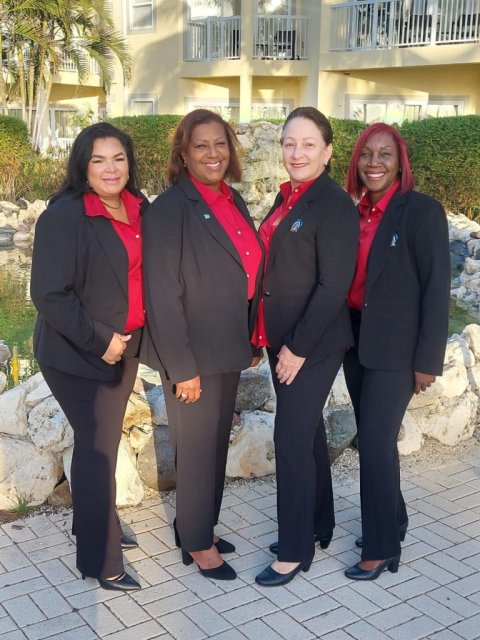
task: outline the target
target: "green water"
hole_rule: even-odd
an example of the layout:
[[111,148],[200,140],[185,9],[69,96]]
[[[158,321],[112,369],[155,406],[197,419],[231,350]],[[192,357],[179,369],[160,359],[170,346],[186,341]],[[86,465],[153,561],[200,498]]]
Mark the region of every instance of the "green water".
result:
[[[8,250],[0,250],[0,337],[9,347],[12,352],[15,346],[18,353],[18,379],[20,383],[38,371],[38,366],[33,356],[32,334],[35,321],[36,313],[29,297],[29,287],[31,256],[31,250],[25,249],[12,249]],[[480,322],[480,318],[458,307],[456,301],[452,299],[450,313],[449,334],[460,333],[467,324]],[[7,375],[9,388],[14,385],[15,366],[12,367],[12,359],[1,368]]]

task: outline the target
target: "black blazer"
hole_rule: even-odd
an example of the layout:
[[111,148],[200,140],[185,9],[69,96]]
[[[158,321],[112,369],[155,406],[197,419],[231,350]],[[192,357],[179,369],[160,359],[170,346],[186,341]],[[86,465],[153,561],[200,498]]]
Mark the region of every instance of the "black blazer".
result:
[[[258,272],[255,295],[249,305],[247,298],[247,278],[240,258],[231,240],[188,177],[184,174],[178,182],[156,198],[143,218],[144,275],[147,324],[141,346],[141,360],[156,369],[163,369],[172,383],[191,379],[197,375],[209,375],[242,370],[250,366],[253,352],[250,339],[254,326],[261,280],[262,264]],[[235,204],[250,225],[255,230],[244,202],[239,193],[232,189]]]
[[[124,333],[128,310],[127,286],[128,280],[128,256],[124,245],[108,219],[102,216],[88,217],[85,213],[83,197],[72,197],[64,196],[54,202],[41,214],[36,225],[31,278],[31,298],[38,312],[34,335],[34,353],[39,363],[77,376],[102,380],[115,380],[119,374],[119,365],[109,365],[100,358],[107,349],[114,332]],[[146,200],[141,209],[146,208]]]
[[368,368],[391,370],[409,369],[433,375],[442,375],[448,328],[451,272],[448,227],[446,216],[442,205],[431,197],[413,191],[392,198],[379,226],[368,259],[365,297],[359,338],[358,353],[361,364]]
[[[358,215],[350,197],[324,172],[309,188],[279,225],[272,238],[264,281],[265,320],[268,340],[273,349],[278,351],[285,343],[294,354],[304,357],[324,358],[353,344],[349,315],[346,303],[346,296],[354,274],[359,232]],[[267,217],[271,215],[283,199],[279,193]]]

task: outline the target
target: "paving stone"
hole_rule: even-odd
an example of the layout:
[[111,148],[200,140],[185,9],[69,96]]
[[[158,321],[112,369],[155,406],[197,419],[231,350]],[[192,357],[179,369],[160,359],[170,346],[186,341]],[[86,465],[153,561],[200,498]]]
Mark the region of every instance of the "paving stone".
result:
[[229,610],[222,613],[224,617],[232,626],[237,627],[251,620],[257,619],[274,612],[279,609],[271,602],[265,598],[261,598],[257,600]]
[[344,607],[339,608],[325,613],[324,614],[308,620],[304,623],[306,627],[320,638],[327,633],[341,628],[347,626],[359,619],[355,614]]
[[430,638],[429,640],[461,640],[461,636],[458,635],[447,629],[443,630],[433,634]]
[[349,636],[358,640],[387,640],[388,636],[384,633],[371,625],[367,622],[363,620],[359,620],[359,621],[346,627],[345,630],[349,635]]
[[[50,584],[42,577],[37,577],[30,579],[26,579],[22,581],[16,581],[20,575],[17,574],[24,572],[25,574],[31,570],[29,569],[22,569],[17,571],[5,574],[7,578],[12,577],[12,584],[4,587],[0,589],[0,601],[4,604],[9,600],[23,595],[32,593],[32,592],[50,587]],[[32,573],[38,573],[35,569]],[[4,576],[0,576],[0,581]],[[16,576],[13,578],[12,574]]]
[[105,602],[105,605],[118,620],[126,627],[138,626],[142,623],[147,622],[150,618],[146,611],[131,597],[127,593],[111,600]]
[[170,581],[149,587],[144,588],[131,594],[131,597],[142,606],[181,592],[185,592],[185,587],[179,580],[170,579]]
[[383,631],[386,631],[409,621],[422,615],[420,612],[412,607],[407,603],[401,603],[382,611],[369,617],[369,623],[375,627]]
[[341,605],[346,607],[360,617],[367,617],[379,611],[380,607],[375,604],[349,585],[332,592],[330,592],[330,596],[336,600]]
[[245,640],[246,636],[238,630],[233,628],[228,631],[215,636],[211,636],[211,640]]
[[430,638],[431,634],[441,629],[442,625],[428,616],[422,616],[420,617],[390,629],[388,633],[395,640],[419,640],[423,638]]
[[429,597],[427,594],[423,594],[409,600],[409,604],[417,609],[424,614],[432,618],[446,627],[458,622],[462,617],[461,615],[444,606],[444,605]]
[[72,611],[72,607],[65,598],[63,598],[55,588],[51,587],[40,591],[32,592],[30,596],[31,598],[43,613],[46,618],[52,618],[56,616],[68,613]]
[[280,609],[285,609],[299,603],[301,600],[286,588],[276,588],[270,589],[254,584],[253,586],[259,593],[259,597],[265,597]]
[[[134,630],[131,628],[124,629],[114,633],[102,636],[105,640],[152,640],[159,637],[166,640],[163,627],[155,620],[150,620],[145,622],[135,624]],[[131,637],[133,633],[135,637]]]
[[455,593],[451,590],[445,587],[441,587],[431,592],[428,595],[445,606],[460,614],[462,617],[471,617],[480,614],[480,607]]
[[449,585],[449,588],[456,593],[462,596],[467,597],[479,591],[480,591],[480,577],[478,574],[474,574],[468,577],[463,578]]
[[97,634],[101,637],[113,632],[118,631],[124,628],[124,626],[112,612],[107,607],[103,602],[92,606],[80,609],[79,612],[82,617]]
[[451,630],[456,633],[462,638],[466,640],[477,640],[480,636],[480,615],[476,615],[472,617],[459,622],[451,627]]
[[410,568],[414,570],[421,575],[429,578],[438,584],[441,585],[449,584],[458,579],[457,576],[443,569],[426,558],[420,558],[409,563]]
[[244,605],[253,602],[259,598],[258,591],[251,586],[247,586],[230,593],[212,598],[208,603],[218,612],[224,612],[230,609]]
[[189,617],[199,628],[203,630],[208,637],[221,633],[231,628],[231,625],[211,607],[207,604],[201,602],[197,604],[183,609],[183,613]]
[[77,612],[73,612],[31,625],[23,629],[29,640],[39,640],[62,634],[62,639],[65,633],[79,627],[84,626],[84,621]]
[[249,640],[283,640],[281,636],[264,622],[257,619],[240,626],[239,629]]
[[76,579],[76,575],[69,570],[62,561],[55,559],[49,561],[37,564],[37,567],[52,585],[56,586]]
[[417,578],[414,578],[392,588],[388,590],[395,595],[401,600],[408,600],[416,596],[430,591],[439,585],[430,579],[423,576]]
[[447,550],[446,553],[459,560],[462,560],[469,557],[480,553],[480,540],[471,539],[467,541],[460,544],[454,546]]
[[467,536],[458,530],[448,526],[443,522],[433,522],[426,525],[425,528],[433,532],[451,542],[455,544],[461,543],[465,540]]
[[462,562],[453,558],[449,555],[443,552],[439,552],[431,555],[428,558],[429,561],[441,567],[447,571],[458,577],[465,577],[474,573],[474,569]]
[[285,611],[293,618],[299,622],[303,622],[309,619],[340,607],[338,602],[328,595],[323,595],[291,607]]
[[291,618],[288,614],[283,611],[278,611],[269,615],[268,615],[263,618],[265,622],[283,638],[286,640],[309,640],[315,636],[307,630],[306,630],[304,626]]
[[18,630],[13,630],[5,633],[1,635],[2,640],[25,640],[27,637],[22,631],[17,629]]
[[170,613],[162,617],[162,624],[173,637],[177,640],[203,640],[203,638],[207,638],[206,634],[183,613],[179,611],[172,613]]

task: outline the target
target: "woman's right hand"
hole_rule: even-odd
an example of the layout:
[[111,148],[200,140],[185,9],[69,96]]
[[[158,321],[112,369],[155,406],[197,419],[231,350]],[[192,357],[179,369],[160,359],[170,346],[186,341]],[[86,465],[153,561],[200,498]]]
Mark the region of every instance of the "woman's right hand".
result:
[[200,386],[200,377],[196,376],[195,378],[181,382],[176,383],[176,388],[175,395],[181,402],[190,403],[197,401],[200,397],[202,390]]
[[113,365],[120,361],[123,354],[126,348],[126,342],[131,339],[131,335],[122,335],[116,332],[113,335],[109,345],[107,349],[102,358],[107,364]]

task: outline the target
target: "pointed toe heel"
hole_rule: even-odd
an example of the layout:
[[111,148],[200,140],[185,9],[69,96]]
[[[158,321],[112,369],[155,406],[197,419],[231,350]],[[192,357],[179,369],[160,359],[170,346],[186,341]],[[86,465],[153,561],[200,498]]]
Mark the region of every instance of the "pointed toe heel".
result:
[[389,559],[382,560],[376,568],[369,570],[362,569],[359,565],[359,563],[350,568],[345,571],[345,576],[354,580],[374,580],[378,578],[380,574],[387,570],[393,573],[397,573],[399,568],[400,556],[397,556]]
[[109,590],[128,591],[132,591],[141,589],[141,585],[133,578],[127,573],[123,573],[120,577],[112,580],[109,579],[97,578],[99,585],[104,589]]
[[134,539],[129,537],[125,535],[122,535],[121,540],[121,546],[122,550],[128,550],[136,548],[138,548],[138,544]]
[[328,537],[319,538],[319,544],[321,549],[324,550],[328,548],[331,542],[333,535],[327,536]]
[[302,571],[306,573],[310,570],[313,560],[312,558],[309,562],[305,563],[302,567]]
[[236,579],[237,575],[234,569],[227,563],[223,562],[220,566],[210,569],[203,569],[199,567],[200,574],[207,578],[217,580],[232,580]]

